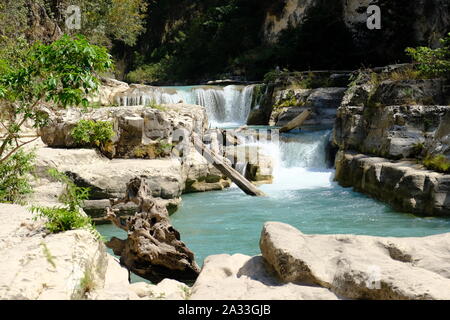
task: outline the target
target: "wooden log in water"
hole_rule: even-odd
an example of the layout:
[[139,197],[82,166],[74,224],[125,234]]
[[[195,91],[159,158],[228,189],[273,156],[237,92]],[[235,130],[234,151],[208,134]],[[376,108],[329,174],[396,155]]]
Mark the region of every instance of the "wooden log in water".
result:
[[222,156],[217,155],[205,145],[201,139],[194,133],[192,137],[194,146],[199,153],[210,163],[216,167],[219,171],[230,179],[243,191],[247,194],[253,196],[265,196],[265,194],[257,188],[241,174],[226,163]]
[[305,122],[312,112],[312,110],[310,109],[306,109],[299,115],[292,120],[280,129],[279,133],[288,132],[299,127]]

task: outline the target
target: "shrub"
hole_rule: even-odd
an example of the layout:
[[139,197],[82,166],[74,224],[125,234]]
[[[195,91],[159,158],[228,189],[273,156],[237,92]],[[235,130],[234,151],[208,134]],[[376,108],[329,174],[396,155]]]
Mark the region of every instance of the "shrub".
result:
[[171,151],[173,147],[173,144],[165,142],[166,141],[158,141],[157,145],[157,149],[156,149],[158,153],[158,156],[163,157],[161,156],[165,156],[169,154],[170,154]]
[[113,124],[107,121],[81,120],[76,124],[74,129],[71,131],[71,135],[74,139],[77,144],[84,145],[95,146],[103,148],[108,142],[110,142],[114,135]]
[[413,145],[411,153],[411,156],[416,157],[420,157],[424,151],[425,150],[425,146],[423,142],[418,142]]
[[4,162],[0,162],[0,202],[20,203],[24,200],[24,196],[32,192],[32,189],[28,180],[28,176],[34,168],[33,163],[36,155],[32,152],[28,153],[20,149]]
[[447,37],[440,40],[442,47],[434,49],[427,47],[407,48],[406,50],[407,54],[411,56],[413,60],[417,63],[419,71],[425,76],[434,77],[450,77],[450,32]]
[[133,151],[134,156],[138,158],[154,159],[157,158],[169,156],[173,147],[173,144],[169,143],[166,142],[161,140],[154,143],[149,144],[136,147]]
[[424,166],[429,169],[434,170],[439,172],[448,173],[450,172],[450,162],[444,155],[440,154],[441,155],[430,156],[430,155],[426,157],[423,161]]
[[388,78],[394,81],[409,80],[411,80],[423,78],[420,72],[411,68],[407,68],[400,70],[396,70],[390,73]]
[[49,231],[51,233],[55,233],[62,232],[70,230],[86,228],[90,228],[91,223],[91,219],[88,217],[82,216],[78,210],[74,211],[68,209],[63,207],[40,207],[32,206],[32,213],[37,213],[37,217],[47,219],[45,226]]
[[80,187],[76,186],[72,180],[64,174],[54,169],[49,169],[48,172],[51,177],[55,180],[65,184],[65,191],[60,195],[59,200],[65,205],[60,207],[46,207],[34,206],[31,208],[31,212],[36,214],[35,219],[40,218],[46,219],[45,227],[52,233],[64,232],[65,231],[77,229],[87,229],[98,239],[102,238],[93,225],[90,217],[86,216],[81,213],[81,207],[84,201],[88,199],[89,195],[89,188]]
[[323,87],[328,87],[330,86],[330,82],[329,77],[326,77],[309,72],[306,76],[303,76],[303,79],[299,82],[299,86],[302,88],[307,89],[313,89]]

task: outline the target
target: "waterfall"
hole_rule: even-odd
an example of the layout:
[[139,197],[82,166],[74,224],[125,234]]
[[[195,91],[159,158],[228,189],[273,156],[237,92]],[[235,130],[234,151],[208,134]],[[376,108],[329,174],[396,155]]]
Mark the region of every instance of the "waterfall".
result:
[[218,86],[196,86],[174,87],[160,87],[144,86],[132,89],[116,97],[116,103],[120,106],[125,106],[146,105],[150,103],[163,104],[173,104],[181,102],[200,105],[205,107],[211,127],[237,126],[246,124],[252,105],[253,94],[255,85],[242,86],[240,85],[229,85],[224,87]]
[[284,135],[279,138],[279,141],[271,142],[259,142],[255,143],[263,150],[263,153],[270,155],[273,161],[273,171],[274,181],[272,185],[265,185],[262,189],[268,192],[287,190],[309,189],[323,187],[330,187],[332,183],[332,177],[334,170],[327,168],[325,157],[326,144],[332,131],[329,130],[323,131],[304,131],[300,134]]

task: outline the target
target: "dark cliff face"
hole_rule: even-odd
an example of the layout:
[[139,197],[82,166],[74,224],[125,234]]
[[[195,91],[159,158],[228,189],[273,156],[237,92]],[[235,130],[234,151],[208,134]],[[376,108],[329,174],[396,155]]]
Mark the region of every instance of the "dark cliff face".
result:
[[[354,44],[359,57],[356,59],[365,65],[386,65],[391,63],[408,61],[405,52],[405,48],[419,45],[435,47],[439,45],[439,39],[445,36],[450,30],[450,0],[419,0],[415,1],[405,0],[398,0],[394,1],[384,0],[366,1],[378,5],[381,10],[381,30],[369,30],[364,23],[347,21],[354,39]],[[359,7],[361,12],[364,12],[368,5]],[[350,2],[358,2],[355,0],[347,0],[347,4]]]
[[[285,0],[272,1],[240,0],[202,0],[196,1],[176,0],[151,1],[146,30],[135,48],[122,48],[118,52],[126,57],[129,71],[143,64],[161,63],[169,66],[164,72],[171,75],[165,81],[170,82],[191,80],[196,81],[218,77],[240,76],[249,80],[260,80],[266,72],[277,67],[301,70],[314,69],[352,69],[364,66],[379,66],[391,63],[408,61],[403,49],[409,46],[426,45],[437,46],[439,38],[450,31],[450,0],[399,0],[395,1],[383,0],[307,0],[303,1]],[[382,30],[368,30],[365,21],[367,6],[371,4],[379,4],[382,14]],[[266,29],[276,23],[273,33],[269,35]]]
[[[249,80],[261,80],[265,73],[278,67],[293,70],[336,69],[353,69],[361,67],[380,66],[409,60],[404,51],[406,47],[422,45],[437,46],[440,38],[450,31],[450,0],[294,0],[148,0],[148,15],[146,19],[146,30],[141,35],[136,45],[131,47],[115,41],[112,52],[127,73],[144,65],[149,66],[155,74],[155,84],[193,83],[216,78],[228,78],[235,76]],[[42,8],[30,11],[31,30],[28,35],[30,39],[52,39],[60,34],[57,26]],[[381,30],[368,30],[366,25],[367,7],[376,3],[381,9]]]

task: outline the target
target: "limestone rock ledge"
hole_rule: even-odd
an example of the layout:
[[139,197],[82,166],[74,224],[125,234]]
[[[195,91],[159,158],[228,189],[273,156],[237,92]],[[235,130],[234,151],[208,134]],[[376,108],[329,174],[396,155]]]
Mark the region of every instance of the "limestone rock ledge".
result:
[[266,222],[261,235],[260,246],[263,257],[276,271],[277,276],[285,283],[299,283],[323,286],[338,296],[351,299],[372,299],[395,300],[410,299],[419,300],[450,299],[450,233],[418,238],[404,238],[378,237],[354,235],[305,235],[290,225],[276,222]]
[[[119,299],[184,299],[189,290],[185,285],[173,280],[162,281],[158,286],[145,283],[135,283],[130,285],[128,281],[128,271],[119,265],[117,259],[107,253],[103,242],[99,241],[87,230],[74,230],[56,234],[46,234],[42,221],[34,221],[30,212],[24,207],[16,205],[0,204],[0,251],[3,261],[0,265],[0,300],[17,300],[26,299],[37,300],[106,299],[110,300]],[[143,287],[147,290],[136,290]]]
[[231,255],[225,254],[206,257],[203,268],[192,289],[190,299],[195,300],[203,300],[207,299],[218,300],[336,300],[337,296],[327,289],[316,286],[302,285],[291,283],[284,283],[276,278],[275,274],[262,256],[256,256],[252,257],[240,254]]
[[251,299],[318,300],[355,299],[393,300],[413,299],[418,300],[450,299],[450,233],[418,238],[401,238],[352,235],[306,235],[288,224],[277,222],[266,222],[261,233],[260,243],[261,255],[253,257],[237,254],[231,256],[226,254],[210,256],[206,258],[201,272],[192,289],[190,299],[233,299],[242,300]]
[[288,97],[295,97],[296,101],[298,101],[299,106],[282,107],[272,111],[270,122],[271,125],[280,126],[284,126],[307,109],[311,109],[312,113],[305,122],[303,126],[327,126],[331,127],[334,123],[336,118],[336,113],[342,101],[346,88],[332,87],[323,87],[325,88],[309,89],[290,89],[278,90],[275,92],[274,101],[275,105],[290,99]]
[[341,185],[345,187],[352,187],[357,191],[368,194],[391,205],[396,209],[400,211],[411,212],[416,214],[432,216],[450,216],[450,175],[435,172],[427,170],[422,166],[413,161],[404,160],[402,161],[395,161],[382,158],[369,156],[352,152],[339,151],[336,158],[336,172],[335,179]]

